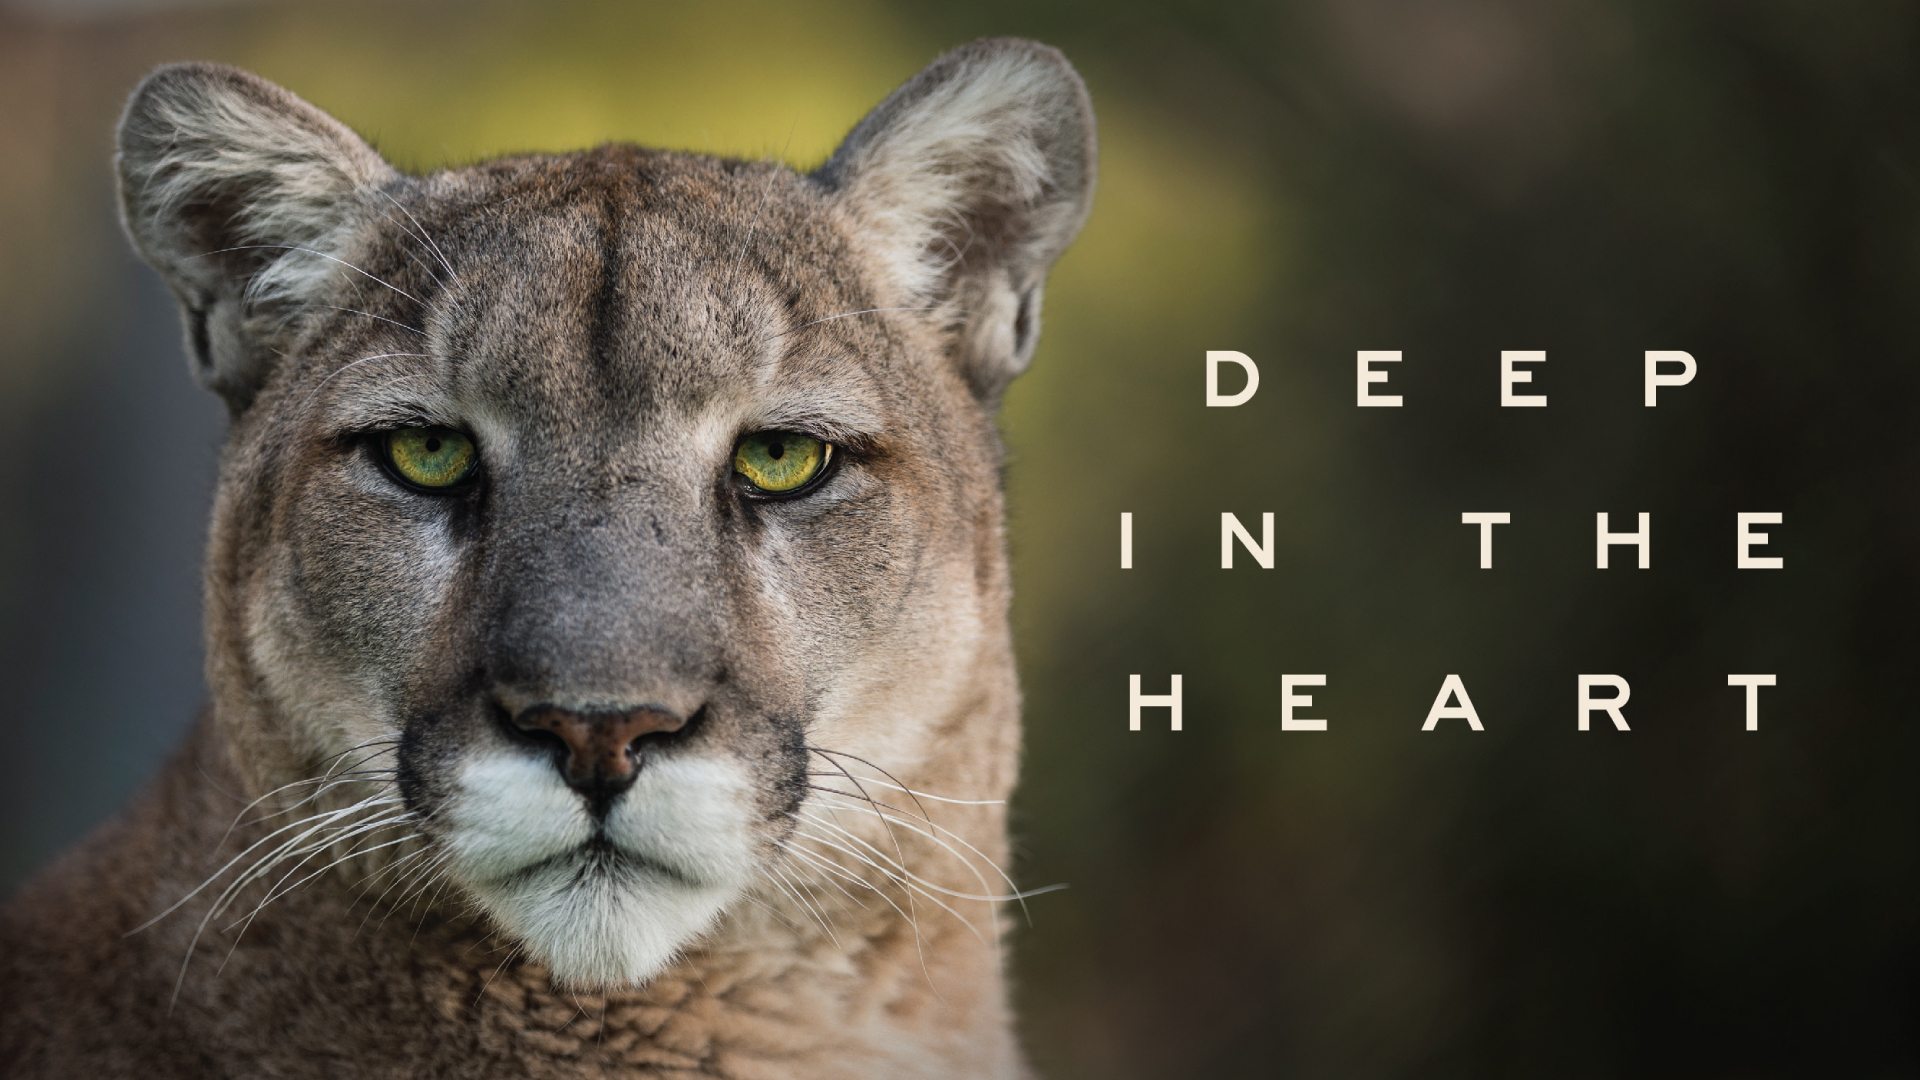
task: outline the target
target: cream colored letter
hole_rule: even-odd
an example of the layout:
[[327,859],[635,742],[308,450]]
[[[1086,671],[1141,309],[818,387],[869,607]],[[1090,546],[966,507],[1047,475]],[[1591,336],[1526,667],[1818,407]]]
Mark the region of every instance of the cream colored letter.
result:
[[1596,542],[1597,546],[1596,563],[1598,569],[1608,569],[1608,551],[1610,546],[1630,544],[1638,547],[1638,569],[1648,569],[1650,565],[1650,513],[1640,512],[1637,517],[1637,531],[1629,533],[1613,533],[1608,531],[1608,514],[1603,512],[1596,515]]
[[1728,686],[1741,686],[1745,688],[1745,715],[1747,731],[1756,731],[1758,727],[1758,691],[1761,686],[1773,687],[1777,685],[1777,677],[1772,674],[1730,674],[1727,679]]
[[1546,359],[1545,351],[1502,351],[1501,356],[1501,398],[1500,403],[1502,407],[1546,407],[1548,403],[1547,395],[1517,395],[1512,392],[1515,385],[1532,382],[1532,373],[1519,371],[1515,365],[1523,363],[1543,363]]
[[1274,513],[1268,512],[1262,514],[1262,537],[1257,545],[1233,513],[1221,513],[1221,569],[1231,569],[1233,565],[1234,541],[1237,537],[1240,542],[1264,569],[1272,569],[1274,564],[1273,547],[1273,533]]
[[1326,731],[1327,720],[1311,718],[1296,718],[1293,711],[1297,707],[1312,707],[1312,695],[1294,693],[1295,686],[1323,686],[1327,683],[1325,674],[1282,675],[1281,687],[1282,731]]
[[[1645,354],[1645,386],[1644,403],[1647,408],[1656,407],[1657,388],[1661,386],[1683,386],[1689,384],[1698,372],[1695,359],[1688,352],[1648,350]],[[1661,375],[1658,367],[1663,363],[1682,365],[1683,371],[1676,375]]]
[[1403,404],[1401,395],[1377,395],[1369,391],[1369,384],[1388,382],[1388,372],[1374,371],[1371,366],[1377,363],[1398,363],[1402,357],[1400,351],[1363,351],[1358,351],[1358,371],[1357,404],[1362,407],[1399,407]]
[[1182,731],[1182,677],[1178,673],[1170,676],[1170,692],[1162,695],[1147,695],[1142,693],[1140,675],[1132,673],[1129,678],[1130,716],[1129,731],[1141,731],[1141,710],[1146,707],[1168,707],[1171,712],[1170,730]]
[[[1434,700],[1421,731],[1433,731],[1440,719],[1462,718],[1466,720],[1473,731],[1484,731],[1480,720],[1459,676],[1451,673],[1446,676],[1441,690]],[[1457,705],[1448,703],[1457,700]]]
[[1464,512],[1461,517],[1462,523],[1479,525],[1480,529],[1480,555],[1479,568],[1484,569],[1491,569],[1493,564],[1493,535],[1492,526],[1498,524],[1510,524],[1512,515],[1507,512]]
[[[1206,403],[1207,407],[1233,407],[1243,404],[1255,395],[1259,382],[1258,368],[1249,357],[1242,353],[1230,351],[1208,351],[1206,355],[1207,374]],[[1223,363],[1232,363],[1241,367],[1246,373],[1247,381],[1243,389],[1234,394],[1224,395],[1219,392],[1219,366]]]
[[[1631,691],[1626,679],[1616,675],[1593,675],[1581,674],[1579,678],[1579,731],[1590,731],[1590,716],[1596,709],[1607,712],[1617,730],[1626,731],[1630,730],[1621,710],[1629,700]],[[1609,698],[1595,698],[1591,692],[1597,686],[1610,686],[1618,692]]]
[[1750,525],[1777,525],[1783,523],[1783,514],[1776,512],[1742,512],[1737,515],[1737,536],[1738,548],[1737,569],[1783,569],[1785,558],[1776,556],[1757,556],[1752,554],[1752,549],[1757,546],[1765,546],[1769,541],[1765,533],[1752,530]]

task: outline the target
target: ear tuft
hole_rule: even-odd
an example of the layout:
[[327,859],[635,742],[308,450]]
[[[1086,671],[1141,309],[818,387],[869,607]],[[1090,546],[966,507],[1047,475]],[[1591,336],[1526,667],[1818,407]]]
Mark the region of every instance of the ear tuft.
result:
[[118,172],[125,227],[138,250],[166,279],[182,303],[197,371],[237,409],[245,405],[264,377],[275,329],[284,321],[285,308],[309,295],[339,267],[324,256],[341,245],[363,192],[390,182],[398,175],[371,147],[339,122],[279,87],[238,69],[212,64],[179,64],[160,68],[142,82],[130,99],[119,128]]
[[954,344],[969,377],[984,396],[995,394],[1028,363],[1037,333],[1040,292],[1046,272],[1075,236],[1089,211],[1095,175],[1094,119],[1084,84],[1056,49],[1018,39],[987,39],[950,51],[897,90],[859,124],[816,176],[841,194],[876,246],[887,276],[908,303],[947,307],[960,332]]

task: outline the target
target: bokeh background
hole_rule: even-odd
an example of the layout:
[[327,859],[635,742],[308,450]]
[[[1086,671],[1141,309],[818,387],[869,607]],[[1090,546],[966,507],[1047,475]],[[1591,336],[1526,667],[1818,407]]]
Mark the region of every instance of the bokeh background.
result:
[[[0,664],[9,697],[0,765],[0,887],[11,888],[116,807],[155,767],[201,705],[198,572],[222,412],[186,375],[171,298],[117,236],[110,182],[111,126],[124,93],[157,61],[209,57],[250,66],[332,111],[412,168],[618,139],[815,163],[871,104],[944,47],[990,32],[1030,35],[1061,45],[1084,71],[1100,114],[1103,176],[1093,219],[1052,280],[1038,361],[1007,402],[1017,629],[1029,703],[1026,779],[1016,806],[1022,879],[1072,887],[1038,901],[1018,944],[1018,1000],[1028,1045],[1053,1077],[1908,1076],[1918,1071],[1915,663],[1920,269],[1920,10],[1909,4],[1309,0],[1251,5],[990,1],[937,7],[876,2],[179,4],[156,0],[17,1],[0,7]],[[1574,730],[1578,673],[1617,672],[1633,680],[1632,735]],[[1593,569],[1593,513],[1654,515],[1653,569]],[[1127,675],[1185,676],[1185,731],[1126,731]],[[1277,567],[1218,569],[1219,512],[1277,514]],[[1202,408],[1202,354],[1244,350],[1262,365],[1259,397],[1239,410]],[[1547,410],[1497,408],[1499,350],[1545,348]],[[1734,512],[1780,510],[1781,573],[1734,570]],[[1398,410],[1353,407],[1355,350],[1401,348]],[[1325,673],[1321,735],[1279,732],[1280,673]],[[1446,673],[1461,673],[1488,730],[1420,733],[1427,707]],[[1701,361],[1695,384],[1640,406],[1641,351],[1686,348]],[[1496,570],[1481,572],[1463,510],[1503,510]],[[1728,672],[1778,672],[1750,734]],[[1136,514],[1135,570],[1117,569],[1117,516]]]

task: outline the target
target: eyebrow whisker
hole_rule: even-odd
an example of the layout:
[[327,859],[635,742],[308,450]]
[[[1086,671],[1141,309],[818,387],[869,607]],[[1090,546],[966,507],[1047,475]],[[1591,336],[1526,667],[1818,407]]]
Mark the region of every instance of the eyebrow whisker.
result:
[[764,339],[761,344],[775,340],[824,323],[857,316],[885,312],[923,312],[935,309],[941,305],[920,305],[916,306],[899,306],[875,307],[844,312],[812,320]]

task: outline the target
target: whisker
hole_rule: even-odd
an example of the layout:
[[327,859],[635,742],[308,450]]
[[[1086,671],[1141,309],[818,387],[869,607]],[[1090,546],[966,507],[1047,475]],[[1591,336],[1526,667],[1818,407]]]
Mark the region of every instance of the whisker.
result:
[[833,933],[833,925],[820,901],[820,895],[808,884],[803,876],[793,876],[790,881],[813,901],[810,905],[815,917],[820,920],[820,927],[828,933],[828,939],[836,949],[847,952],[847,948],[839,942],[839,936]]
[[[855,896],[837,881],[828,879],[824,882],[857,906],[865,909],[869,906],[867,902]],[[789,848],[788,850],[800,854],[812,854],[801,850]],[[871,883],[861,881],[860,883],[872,890]]]
[[[865,790],[858,779],[852,776],[836,759],[820,749],[809,744],[807,749],[838,769],[865,797]],[[904,868],[905,853],[890,823],[884,823],[890,840]],[[909,909],[917,915],[917,903],[911,890],[905,891]]]
[[[278,848],[270,855],[259,860],[222,893],[208,917],[216,917],[236,900],[239,890],[272,872],[274,868],[288,859],[304,856],[302,862],[349,835],[356,835],[369,822],[348,820],[318,825]],[[364,800],[350,809],[356,811],[371,810],[377,818],[389,815],[388,807],[401,801],[396,796],[379,800]],[[307,838],[316,833],[329,833],[324,838],[308,842]]]
[[[435,864],[435,869],[428,874],[420,888],[415,894],[414,909],[417,913],[423,901],[429,915],[438,902],[441,895],[453,879],[446,866],[446,859],[444,858]],[[409,940],[410,945],[417,940],[420,932],[425,927],[427,916],[423,915],[415,923],[414,931]],[[432,884],[437,880],[438,884]]]
[[[806,815],[810,821],[827,828],[833,829],[859,845],[873,851],[876,857],[886,860],[899,872],[912,880],[944,895],[960,899],[985,902],[1001,902],[1018,900],[1023,896],[1021,892],[1003,894],[986,892],[975,894],[952,889],[918,875],[902,864],[894,863],[865,840],[843,827],[813,815]],[[987,882],[971,862],[963,859],[955,849],[948,848],[949,852],[965,864],[985,888]],[[1045,888],[1046,892],[1059,891],[1059,886]],[[912,827],[908,823],[902,822],[903,827]],[[923,833],[938,842],[932,835]],[[845,809],[858,809],[853,806]]]
[[456,284],[459,280],[457,272],[443,251],[419,221],[406,206],[383,189],[374,189],[404,214],[417,232],[417,237],[424,242],[441,263]]
[[901,877],[858,851],[804,830],[796,830],[795,835],[848,855],[882,873],[904,889],[919,893],[926,899],[948,913],[978,939],[984,945],[997,948],[997,935],[995,942],[990,942],[973,923],[937,896],[920,888],[915,882]]
[[[396,737],[375,739],[344,750],[328,759],[326,770],[321,776],[300,780],[275,788],[244,806],[237,813],[220,840],[215,846],[216,850],[225,843],[246,813],[263,802],[284,791],[307,784],[323,783],[333,775],[333,771],[341,758],[370,746],[383,743],[397,744],[400,740]],[[280,812],[257,819],[255,823],[267,820],[297,808],[309,800],[303,800]],[[352,764],[357,768],[383,751],[376,751]]]
[[[771,199],[771,190],[785,168],[776,165],[770,168],[753,216],[731,261],[728,280],[729,290],[735,285],[744,269],[744,257],[758,229],[759,224]],[[784,149],[780,156],[784,157]]]
[[[323,873],[355,857],[418,839],[418,834],[410,832],[405,836],[369,847],[357,845],[340,857],[310,872],[291,885],[282,887],[283,883],[316,855],[318,851],[309,855],[289,869],[261,901],[246,915],[236,919],[220,929],[224,933],[243,923],[250,924],[270,904],[294,891]],[[346,835],[330,838],[323,851],[355,837],[410,823],[411,813],[390,817],[358,828]]]
[[474,999],[473,1008],[477,1010],[489,987],[502,970],[521,953],[523,947],[515,945],[485,981]]
[[[856,755],[809,746],[815,753],[832,758],[846,758],[866,766],[890,780],[901,790],[906,791],[915,802],[916,807],[920,810],[922,818],[932,822],[925,808],[905,785],[893,774],[870,761]],[[860,789],[864,797],[865,790],[858,780],[854,780],[855,786]],[[844,767],[840,770],[845,774]],[[846,774],[851,779],[851,774]]]
[[[340,827],[334,824],[342,817],[371,810],[378,814],[380,807],[401,802],[397,796],[370,797],[342,810],[316,814],[275,831],[254,846],[279,833],[315,820],[319,822],[257,859],[251,867],[223,890],[200,921],[188,943],[168,1004],[169,1015],[176,1006],[195,950],[210,924],[230,903],[240,889],[263,876],[284,859],[305,850],[299,846],[317,832]],[[243,853],[170,908],[169,912],[208,886],[247,853]],[[129,933],[152,925],[157,918]]]
[[392,875],[398,876],[414,861],[433,853],[434,848],[424,846],[419,849],[388,862],[370,874],[365,876],[354,888],[355,898],[352,905],[357,906],[360,901],[366,899],[369,890],[383,878]]
[[925,954],[924,938],[916,915],[905,910],[877,885],[853,873],[823,854],[810,851],[783,839],[777,845],[789,854],[834,876],[842,878],[875,894],[903,919],[907,922],[914,935],[917,957],[930,990],[938,1000],[945,1001],[934,982]]
[[250,250],[281,250],[298,252],[323,258],[347,268],[378,284],[383,286],[425,308],[424,301],[410,293],[361,268],[328,253],[302,246],[278,244],[253,244],[229,247],[201,253],[192,258],[207,257],[220,254]]
[[404,322],[355,308],[346,307],[335,305],[317,305],[331,310],[359,315],[389,324],[424,338],[431,336],[423,330]]
[[[396,888],[402,891],[393,906],[387,909],[388,917],[395,910],[405,905],[407,899],[414,894],[414,886],[431,880],[435,874],[451,857],[451,851],[442,850],[402,873],[398,873],[378,895],[371,898],[368,911],[356,929],[356,936],[382,907],[384,901]],[[423,847],[416,855],[425,854],[433,849]],[[363,888],[363,895],[355,903],[367,898]],[[384,915],[380,925],[386,921]]]
[[298,411],[304,412],[323,389],[335,379],[349,370],[369,362],[386,359],[404,357],[434,359],[433,354],[426,353],[397,351],[372,355],[358,358],[344,365],[330,373],[317,384],[302,401],[298,407]]
[[248,854],[280,834],[317,820],[331,820],[360,808],[359,804],[341,810],[321,812],[282,826],[262,837],[244,849],[177,901],[145,922],[127,931],[125,937],[149,928],[188,902],[196,895],[210,886],[230,869],[245,859]]
[[230,824],[222,842],[240,825],[255,826],[292,812],[323,797],[335,788],[358,782],[370,783],[383,779],[391,779],[397,776],[397,769],[361,769],[357,767],[345,772],[293,782],[263,796],[241,810],[241,814],[260,802],[295,787],[318,785],[313,791],[282,809],[260,815],[242,822],[238,817]]
[[[1007,799],[963,799],[943,796],[905,787],[897,784],[866,776],[865,782],[878,786],[910,794],[929,801],[947,804],[969,806],[984,806],[1007,805]],[[809,773],[810,776],[831,776],[840,774],[823,773]]]
[[941,305],[920,305],[916,306],[902,306],[876,307],[844,312],[816,319],[773,335],[759,343],[764,344],[821,324],[847,318],[870,314],[886,312],[922,312],[934,310]]
[[772,905],[748,893],[742,895],[741,899],[765,911],[798,933],[803,928]]
[[[1019,901],[1030,926],[1031,918],[1024,902],[1027,898],[1065,890],[1069,886],[1058,884],[1021,890],[1003,868],[960,835],[929,820],[927,825],[951,838],[993,869],[1012,892],[994,899]],[[924,836],[943,847],[972,870],[984,889],[989,887],[972,863],[940,837],[921,828],[909,819],[894,818],[898,824]],[[860,805],[845,794],[816,788],[824,792],[838,795],[849,802],[842,808],[867,813],[879,813]],[[872,804],[879,807],[887,804]]]
[[796,879],[790,877],[782,868],[770,866],[768,870],[786,884],[788,893],[818,924],[837,948],[844,949],[825,917],[818,907],[801,895]]
[[397,819],[392,819],[359,829],[345,836],[329,838],[327,845],[304,858],[286,873],[259,903],[247,914],[222,927],[221,933],[230,932],[239,927],[225,955],[213,973],[215,977],[222,973],[254,921],[270,904],[294,891],[325,872],[357,856],[418,839],[418,834],[409,832],[406,836],[368,848],[357,845],[342,856],[309,873],[290,886],[282,887],[286,879],[317,854],[349,839],[353,836],[376,832],[395,825],[408,823],[407,816]]

